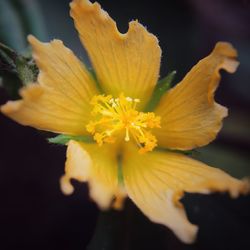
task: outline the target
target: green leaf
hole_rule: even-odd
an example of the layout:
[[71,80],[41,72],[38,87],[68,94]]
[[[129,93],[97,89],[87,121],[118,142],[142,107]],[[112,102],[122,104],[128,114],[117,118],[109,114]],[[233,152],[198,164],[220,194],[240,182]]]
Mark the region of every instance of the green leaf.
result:
[[22,27],[25,33],[25,41],[28,34],[32,34],[42,40],[47,40],[48,36],[43,16],[41,12],[41,9],[39,5],[39,1],[35,0],[29,1],[27,5],[27,0],[10,0],[14,9],[19,16]]
[[[29,47],[27,50],[27,35],[31,33],[38,37],[40,39],[47,40],[47,34],[44,23],[44,19],[41,13],[41,8],[40,8],[37,0],[28,1],[26,0],[0,0],[0,41],[1,41],[11,47],[10,48],[3,44],[0,44],[0,72],[1,80],[0,84],[5,88],[12,99],[17,99],[19,96],[18,92],[23,85],[27,85],[36,81],[38,73],[37,67],[30,53],[27,56],[27,52],[30,52]],[[22,52],[26,53],[26,55],[20,53]]]
[[249,151],[247,150],[245,151],[240,148],[236,145],[232,145],[228,144],[224,146],[219,145],[215,144],[211,144],[207,146],[199,149],[200,154],[196,155],[196,157],[195,158],[211,166],[213,166],[219,168],[233,176],[240,179],[247,176],[250,176],[249,159]]
[[26,0],[0,0],[0,41],[10,46],[19,52],[23,52],[27,46],[27,35],[32,34],[42,40],[47,40],[48,38],[47,32],[45,27],[45,23],[37,0],[28,1]]
[[146,107],[145,112],[149,112],[153,111],[158,104],[160,100],[163,95],[164,94],[170,89],[171,85],[172,82],[176,74],[176,71],[171,71],[167,76],[160,80],[158,82],[156,86],[152,96],[151,99]]
[[90,136],[81,136],[65,135],[62,134],[55,137],[51,138],[50,138],[47,140],[51,143],[55,144],[66,145],[70,140],[74,140],[76,141],[90,143],[94,142],[93,138]]
[[25,49],[27,45],[26,39],[26,35],[24,31],[20,17],[18,13],[14,8],[11,1],[9,0],[1,0],[0,3],[0,40],[13,48],[19,52]]

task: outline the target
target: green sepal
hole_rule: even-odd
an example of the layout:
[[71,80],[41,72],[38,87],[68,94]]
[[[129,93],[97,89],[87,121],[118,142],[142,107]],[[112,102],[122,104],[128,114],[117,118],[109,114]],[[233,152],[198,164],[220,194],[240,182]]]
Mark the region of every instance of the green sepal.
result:
[[164,94],[170,89],[171,85],[172,82],[176,74],[176,71],[171,71],[167,76],[160,80],[158,82],[155,88],[151,98],[144,111],[146,112],[150,112],[153,111],[158,104],[160,100],[163,95]]
[[22,87],[22,83],[19,77],[17,72],[15,63],[17,56],[18,56],[16,52],[7,46],[1,43],[0,44],[0,86],[5,88],[6,91],[11,98],[11,99],[15,100],[20,98],[19,93],[18,93],[20,88]]
[[62,134],[52,138],[48,138],[49,143],[64,145],[65,145],[71,140],[82,142],[89,143],[93,143],[94,141],[92,137],[90,136],[80,136],[68,135],[64,135]]
[[16,68],[15,62],[18,55],[15,51],[2,43],[0,43],[0,72],[3,71],[7,71],[13,73],[17,73]]
[[11,99],[20,99],[19,93],[19,89],[31,83],[37,82],[36,81],[38,73],[38,69],[33,59],[29,57],[18,54],[13,50],[5,45],[0,43],[0,68],[1,86],[5,88]]
[[179,150],[172,150],[168,149],[167,151],[175,153],[183,154],[188,156],[192,156],[195,152],[196,153],[198,152],[195,150],[185,150],[187,151]]
[[98,81],[96,73],[94,69],[93,68],[89,68],[88,70],[95,82],[97,89],[100,93],[104,93],[104,92],[99,81]]
[[118,181],[119,185],[124,186],[124,178],[122,170],[122,160],[121,156],[118,156]]
[[25,56],[18,55],[17,59],[16,60],[16,68],[18,76],[24,85],[27,85],[36,81],[38,74],[39,71],[33,59],[24,57]]
[[198,153],[198,151],[194,149],[192,150],[179,150],[175,149],[163,148],[156,148],[156,150],[165,152],[169,152],[183,154],[189,156],[191,156],[197,153]]

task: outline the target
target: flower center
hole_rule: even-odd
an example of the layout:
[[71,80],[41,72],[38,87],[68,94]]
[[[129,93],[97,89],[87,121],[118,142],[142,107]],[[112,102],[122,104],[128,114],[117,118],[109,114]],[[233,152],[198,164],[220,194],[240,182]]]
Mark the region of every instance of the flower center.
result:
[[126,142],[130,141],[131,139],[135,141],[139,148],[139,153],[144,153],[153,150],[157,145],[157,141],[156,137],[149,131],[153,128],[160,128],[160,117],[155,115],[153,112],[148,112],[146,113],[137,111],[136,107],[140,100],[126,97],[122,94],[120,94],[119,98],[114,98],[110,95],[97,95],[92,98],[91,103],[94,106],[92,111],[92,115],[94,119],[90,121],[86,127],[87,131],[93,135],[94,139],[100,146],[104,143],[114,143],[118,137],[123,136]]

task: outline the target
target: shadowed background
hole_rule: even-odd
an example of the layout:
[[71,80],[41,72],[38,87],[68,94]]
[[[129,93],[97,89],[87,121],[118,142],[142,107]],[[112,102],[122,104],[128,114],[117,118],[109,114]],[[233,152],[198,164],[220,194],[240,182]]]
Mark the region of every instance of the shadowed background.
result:
[[[122,213],[111,212],[102,214],[95,232],[99,211],[89,199],[86,185],[75,182],[76,190],[72,196],[64,196],[60,191],[58,181],[64,170],[65,147],[48,144],[46,140],[47,134],[38,132],[34,129],[21,126],[0,114],[0,200],[0,249],[6,250],[19,249],[61,249],[85,249],[94,234],[89,249],[125,250],[138,249],[186,249],[250,249],[250,196],[232,200],[227,195],[217,194],[207,196],[203,195],[186,195],[183,200],[190,220],[200,226],[197,243],[189,246],[180,243],[170,231],[161,226],[150,223],[129,201]],[[249,113],[250,103],[250,57],[250,2],[246,0],[231,0],[141,1],[110,1],[100,0],[101,5],[116,21],[120,31],[126,32],[130,20],[137,19],[158,37],[163,52],[161,70],[162,77],[172,70],[177,70],[176,84],[196,62],[206,56],[212,49],[217,41],[229,41],[236,47],[239,53],[240,68],[233,76],[222,72],[222,83],[216,94],[217,101],[229,108],[229,117],[225,119],[224,127],[216,141],[194,153],[194,157],[212,165],[223,169],[238,178],[250,175],[249,157],[250,135],[249,131],[250,123]],[[69,0],[0,0],[0,41],[21,52],[27,48],[26,37],[30,32],[43,41],[48,41],[54,38],[60,39],[82,59],[89,64],[87,57],[80,43],[69,14]],[[0,93],[1,105],[10,98],[2,87]]]

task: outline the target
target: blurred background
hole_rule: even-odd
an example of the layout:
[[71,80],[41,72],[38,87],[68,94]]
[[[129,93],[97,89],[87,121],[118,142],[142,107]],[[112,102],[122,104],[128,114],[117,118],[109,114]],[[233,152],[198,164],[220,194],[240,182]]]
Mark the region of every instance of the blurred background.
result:
[[[250,197],[246,196],[232,201],[227,194],[200,195],[188,193],[183,199],[190,221],[200,226],[197,242],[190,246],[182,244],[170,231],[160,225],[152,224],[130,202],[126,202],[126,209],[122,212],[108,212],[100,214],[94,203],[89,200],[87,186],[75,182],[76,190],[72,196],[64,196],[59,190],[59,179],[64,170],[65,154],[65,147],[48,144],[46,140],[47,134],[19,125],[0,114],[0,231],[0,250],[25,249],[52,249],[59,250],[108,249],[123,250],[154,249],[158,250],[169,249],[208,249],[250,249]],[[229,108],[229,117],[225,119],[224,126],[218,138],[209,146],[199,149],[194,153],[194,157],[214,166],[221,168],[236,177],[250,176],[250,131],[250,118],[249,114],[250,102],[250,2],[246,0],[187,0],[143,1],[99,0],[100,5],[116,20],[120,31],[126,32],[130,20],[137,19],[158,37],[163,52],[161,68],[161,78],[172,70],[177,70],[176,83],[185,75],[196,62],[206,56],[212,49],[217,41],[230,41],[238,51],[240,64],[237,72],[232,75],[222,72],[222,82],[216,94],[217,101]],[[27,53],[26,34],[33,34],[43,41],[48,41],[54,38],[60,39],[83,60],[90,65],[85,52],[81,45],[69,14],[69,0],[0,0],[0,41],[21,53]],[[0,71],[2,78],[1,83],[6,80],[18,83],[17,77],[8,74],[2,67]],[[10,99],[10,95],[4,88],[0,88],[0,105]]]

